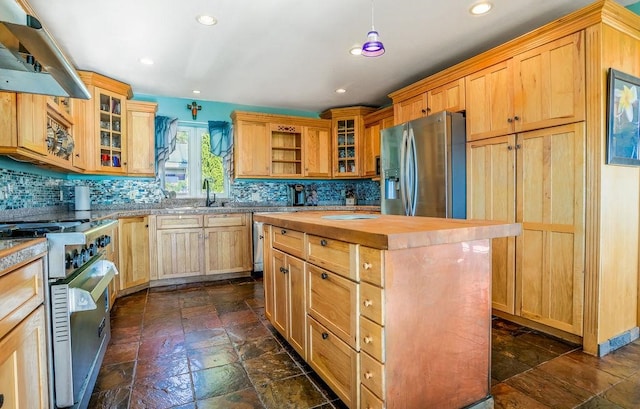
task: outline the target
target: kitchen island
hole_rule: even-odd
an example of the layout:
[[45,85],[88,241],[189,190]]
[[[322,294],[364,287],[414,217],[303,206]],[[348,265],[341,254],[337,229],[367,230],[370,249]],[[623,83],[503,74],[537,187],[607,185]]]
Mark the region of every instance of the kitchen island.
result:
[[257,213],[253,219],[265,223],[265,315],[273,325],[343,401],[349,408],[493,408],[493,400],[490,394],[491,270],[491,238],[520,235],[522,225],[491,222],[355,213],[305,212],[301,213]]

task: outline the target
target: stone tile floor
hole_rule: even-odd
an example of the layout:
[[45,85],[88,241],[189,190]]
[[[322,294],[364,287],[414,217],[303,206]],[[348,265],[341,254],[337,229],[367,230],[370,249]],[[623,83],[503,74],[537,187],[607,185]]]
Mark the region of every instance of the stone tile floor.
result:
[[[89,406],[94,408],[205,409],[264,408],[337,409],[345,407],[319,378],[284,341],[264,318],[263,281],[249,278],[229,281],[165,287],[146,290],[118,299],[112,314],[112,337]],[[496,408],[523,409],[554,408],[607,409],[640,408],[640,342],[636,341],[600,359],[585,354],[577,347],[521,326],[494,318],[492,336],[492,391]]]

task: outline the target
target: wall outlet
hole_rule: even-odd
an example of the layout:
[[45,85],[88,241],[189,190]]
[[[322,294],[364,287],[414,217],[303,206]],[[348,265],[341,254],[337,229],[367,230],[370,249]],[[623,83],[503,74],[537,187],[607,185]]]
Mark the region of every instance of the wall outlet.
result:
[[135,190],[131,190],[130,192],[129,190],[129,194],[128,196],[130,200],[134,200],[136,197],[136,192]]
[[59,192],[59,200],[62,201],[64,200],[64,196],[62,188]]
[[261,200],[261,197],[259,193],[255,192],[251,194],[251,201],[256,202],[257,202]]

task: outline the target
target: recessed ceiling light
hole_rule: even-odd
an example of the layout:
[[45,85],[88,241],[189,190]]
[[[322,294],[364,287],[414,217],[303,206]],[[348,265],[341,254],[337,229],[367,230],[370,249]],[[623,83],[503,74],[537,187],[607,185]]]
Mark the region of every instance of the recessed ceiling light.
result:
[[139,62],[145,65],[153,65],[154,63],[154,61],[150,58],[149,58],[143,57],[145,58],[140,58]]
[[492,4],[489,2],[482,2],[475,4],[470,8],[469,12],[474,15],[482,15],[488,13],[492,8]]
[[215,17],[208,15],[200,15],[196,17],[196,20],[201,24],[209,26],[213,26],[213,25],[217,24],[217,20]]
[[354,45],[349,51],[352,55],[358,56],[362,54],[362,46],[358,45]]
[[339,94],[343,94],[346,93],[346,89],[342,88],[339,88],[334,91]]
[[200,94],[201,91],[199,90],[193,90],[192,92],[195,94]]

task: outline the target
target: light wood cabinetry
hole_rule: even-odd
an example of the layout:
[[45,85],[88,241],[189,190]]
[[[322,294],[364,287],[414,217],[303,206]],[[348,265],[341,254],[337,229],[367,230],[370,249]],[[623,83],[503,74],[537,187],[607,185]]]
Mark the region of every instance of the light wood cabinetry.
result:
[[585,120],[585,81],[584,32],[578,32],[519,54],[510,59],[469,75],[466,82],[467,94],[467,125],[468,141],[515,132],[525,131]]
[[150,249],[149,225],[148,216],[142,216],[138,217],[127,217],[119,219],[119,289],[120,291],[148,284],[150,279]]
[[584,269],[584,212],[585,140],[583,122],[468,143],[468,218],[522,222],[524,233],[519,237],[493,239],[493,270],[492,287],[493,307],[497,310],[523,317],[533,321],[577,335],[582,335],[582,324]]
[[374,111],[374,108],[359,106],[354,107],[340,108],[326,110],[319,115],[324,119],[331,119],[332,129],[332,159],[333,169],[332,176],[335,178],[347,178],[360,177],[362,172],[362,160],[363,156],[362,147],[362,140],[364,136],[364,116]]
[[393,106],[390,106],[371,113],[364,117],[364,121],[363,156],[363,168],[362,175],[365,176],[375,177],[379,176],[378,162],[380,154],[380,131],[394,125]]
[[46,106],[47,96],[43,95],[29,94],[21,94],[17,94],[18,138],[18,146],[43,155],[47,155],[46,136],[47,131],[46,116]]
[[231,114],[235,129],[234,138],[234,168],[236,177],[261,177],[280,178],[325,177],[331,173],[327,170],[330,165],[330,153],[328,149],[329,121],[309,118],[237,111]]
[[427,94],[427,115],[443,111],[457,112],[465,110],[466,106],[465,101],[465,78],[460,79],[428,91]]
[[426,114],[427,103],[426,98],[426,93],[422,93],[406,99],[394,104],[394,121],[396,125],[400,124],[425,116]]
[[156,217],[157,279],[175,279],[188,277],[246,272],[251,271],[252,267],[251,238],[251,215],[247,213],[231,213],[229,214],[203,215],[199,214],[173,215],[161,215]]
[[3,397],[3,407],[45,409],[49,407],[48,388],[48,371],[46,351],[46,334],[45,313],[43,304],[44,298],[44,257],[47,253],[42,253],[34,259],[0,272],[0,310],[0,393]]
[[126,165],[128,174],[142,176],[155,176],[155,114],[157,110],[157,103],[137,101],[128,101],[126,112],[127,136],[127,149],[130,153],[127,158]]

